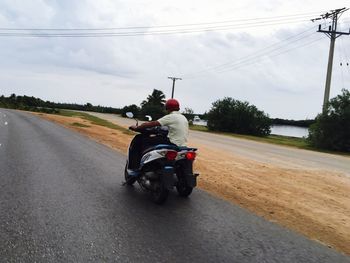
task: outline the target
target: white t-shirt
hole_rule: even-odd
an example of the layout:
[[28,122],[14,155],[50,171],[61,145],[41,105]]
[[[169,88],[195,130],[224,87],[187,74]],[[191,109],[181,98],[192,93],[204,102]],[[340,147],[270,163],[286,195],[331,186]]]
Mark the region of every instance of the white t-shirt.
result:
[[185,116],[181,114],[181,113],[177,111],[174,111],[167,115],[166,115],[158,120],[158,121],[161,125],[162,126],[167,126],[169,130],[168,137],[170,141],[178,146],[186,146],[188,134],[188,122]]

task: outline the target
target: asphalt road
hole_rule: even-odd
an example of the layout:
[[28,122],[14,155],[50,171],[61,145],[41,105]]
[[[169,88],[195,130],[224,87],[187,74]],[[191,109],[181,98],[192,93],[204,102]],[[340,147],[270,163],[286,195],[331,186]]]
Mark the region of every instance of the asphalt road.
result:
[[[348,176],[350,176],[350,156],[343,156],[332,154],[305,150],[271,144],[258,142],[222,135],[196,131],[190,131],[189,143],[196,143],[213,149],[225,151],[248,159],[271,164],[286,168],[325,170],[333,172],[338,172]],[[88,113],[96,116],[124,126],[129,126],[135,124],[135,121],[131,119],[122,118],[114,114]]]
[[350,262],[350,258],[326,247],[260,218],[238,207],[213,197],[197,188],[189,199],[182,199],[173,193],[165,205],[159,206],[152,203],[146,194],[137,187],[131,188],[121,186],[125,157],[121,154],[62,127],[27,113],[0,109],[0,262],[260,262]]

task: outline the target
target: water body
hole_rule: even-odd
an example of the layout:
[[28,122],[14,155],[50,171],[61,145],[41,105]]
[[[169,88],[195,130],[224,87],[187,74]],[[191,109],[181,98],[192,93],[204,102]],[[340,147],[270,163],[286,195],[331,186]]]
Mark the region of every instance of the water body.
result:
[[271,134],[287,136],[302,138],[303,137],[307,137],[308,135],[308,129],[303,127],[294,126],[286,125],[272,125],[271,128]]
[[193,123],[194,125],[207,126],[207,121],[205,120],[194,120]]
[[[272,125],[271,128],[271,134],[278,135],[294,137],[302,138],[303,137],[307,137],[308,135],[308,129],[303,127],[294,126],[288,125]],[[194,125],[207,126],[207,121],[205,120],[196,120],[192,122]]]

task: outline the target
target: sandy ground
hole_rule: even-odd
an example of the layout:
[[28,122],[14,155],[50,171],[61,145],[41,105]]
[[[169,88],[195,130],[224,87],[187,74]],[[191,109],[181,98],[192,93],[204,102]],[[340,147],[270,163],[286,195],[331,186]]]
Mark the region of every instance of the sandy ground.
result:
[[[198,183],[200,188],[249,210],[269,220],[298,232],[312,239],[350,255],[350,178],[338,173],[332,173],[320,170],[320,171],[287,168],[261,163],[240,157],[231,153],[208,148],[202,145],[189,144],[199,148],[199,154],[195,163],[195,170],[199,172]],[[125,154],[132,136],[119,131],[104,127],[94,125],[85,120],[78,118],[41,114],[37,114],[46,119],[52,121],[79,132],[99,142],[109,146]],[[71,124],[78,123],[89,125],[89,127],[78,127]]]

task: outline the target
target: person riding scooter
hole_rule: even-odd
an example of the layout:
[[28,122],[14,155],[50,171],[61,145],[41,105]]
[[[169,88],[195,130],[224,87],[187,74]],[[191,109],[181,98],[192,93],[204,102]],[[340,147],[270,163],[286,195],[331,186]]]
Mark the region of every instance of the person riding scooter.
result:
[[168,99],[165,105],[166,111],[169,113],[156,121],[146,122],[139,126],[131,126],[130,129],[136,131],[157,126],[165,126],[169,128],[168,136],[169,142],[177,146],[186,146],[188,135],[188,122],[185,116],[179,112],[180,108],[179,102],[175,99]]
[[[196,157],[197,148],[186,147],[188,132],[188,122],[185,116],[179,113],[180,106],[178,100],[171,99],[166,102],[165,107],[169,114],[155,121],[150,121],[138,126],[131,126],[130,129],[138,132],[130,142],[127,159],[124,171],[125,185],[131,186],[136,182],[140,185],[143,190],[150,192],[155,203],[160,204],[166,200],[169,193],[175,186],[179,195],[183,197],[188,197],[196,185],[197,177],[199,174],[193,172],[193,163]],[[126,113],[129,118],[133,117],[133,113]]]
[[162,144],[167,144],[179,146],[186,146],[188,135],[188,122],[185,116],[179,112],[180,108],[179,102],[175,99],[170,99],[166,101],[165,108],[168,114],[161,118],[156,121],[152,121],[146,122],[139,126],[133,125],[128,128],[134,131],[140,131],[144,129],[159,126],[164,126],[168,127],[168,133],[167,138],[163,137],[148,137],[146,141],[145,137],[137,139],[131,151],[135,157],[133,163],[129,166],[137,170],[137,165],[141,157],[141,153],[146,149],[155,145]]

